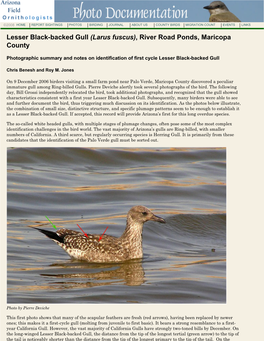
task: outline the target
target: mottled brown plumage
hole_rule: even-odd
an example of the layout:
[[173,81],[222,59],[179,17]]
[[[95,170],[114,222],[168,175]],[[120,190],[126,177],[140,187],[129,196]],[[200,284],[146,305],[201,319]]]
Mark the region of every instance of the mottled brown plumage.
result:
[[61,229],[55,232],[51,232],[43,229],[37,229],[51,239],[61,247],[72,257],[79,260],[83,260],[89,262],[117,262],[144,257],[143,256],[142,241],[142,235],[143,225],[145,222],[150,220],[165,223],[164,219],[155,215],[147,208],[143,206],[133,206],[127,214],[127,221],[126,228],[122,236],[118,238],[104,234],[101,240],[99,239],[101,235],[97,234],[88,234],[88,239],[83,233],[67,229]]

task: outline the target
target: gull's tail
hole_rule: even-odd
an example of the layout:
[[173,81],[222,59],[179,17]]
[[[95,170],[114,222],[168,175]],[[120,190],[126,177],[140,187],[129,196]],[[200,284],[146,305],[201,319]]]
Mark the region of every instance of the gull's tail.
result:
[[59,242],[60,243],[64,243],[64,239],[61,237],[57,235],[57,233],[46,230],[33,227],[35,229],[47,236],[49,238]]

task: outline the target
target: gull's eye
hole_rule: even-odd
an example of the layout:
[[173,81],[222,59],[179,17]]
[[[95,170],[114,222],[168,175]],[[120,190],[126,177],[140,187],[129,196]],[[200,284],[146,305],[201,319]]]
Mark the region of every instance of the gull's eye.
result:
[[145,211],[141,213],[145,216],[147,215],[147,212],[146,213]]

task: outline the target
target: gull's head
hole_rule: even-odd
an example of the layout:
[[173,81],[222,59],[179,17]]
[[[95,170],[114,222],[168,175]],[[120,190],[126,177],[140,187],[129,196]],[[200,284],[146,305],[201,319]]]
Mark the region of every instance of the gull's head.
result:
[[131,208],[128,213],[128,219],[134,221],[135,223],[144,224],[145,222],[150,220],[162,223],[165,223],[165,220],[162,218],[152,213],[147,207],[143,206],[135,206]]
[[209,11],[211,15],[215,15],[224,13],[229,11],[227,7],[223,2],[219,1],[214,1],[210,3],[211,4],[202,8],[209,10],[207,11]]

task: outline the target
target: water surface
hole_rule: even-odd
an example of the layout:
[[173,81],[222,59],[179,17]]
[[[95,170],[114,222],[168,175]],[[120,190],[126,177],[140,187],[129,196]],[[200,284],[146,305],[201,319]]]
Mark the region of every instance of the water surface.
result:
[[[8,202],[7,212],[8,264],[8,303],[215,303],[224,303],[226,299],[226,150],[222,148],[192,149],[165,148],[161,149],[96,149],[74,148],[16,148],[7,150],[8,178],[7,192]],[[101,234],[108,227],[107,233],[118,237],[122,234],[125,226],[127,212],[133,205],[146,205],[156,214],[166,219],[166,225],[150,221],[144,224],[143,237],[144,258],[117,264],[95,264],[72,260],[60,247],[31,227],[47,228],[55,231],[48,219],[59,228],[69,228],[78,231],[78,223],[85,232]]]

